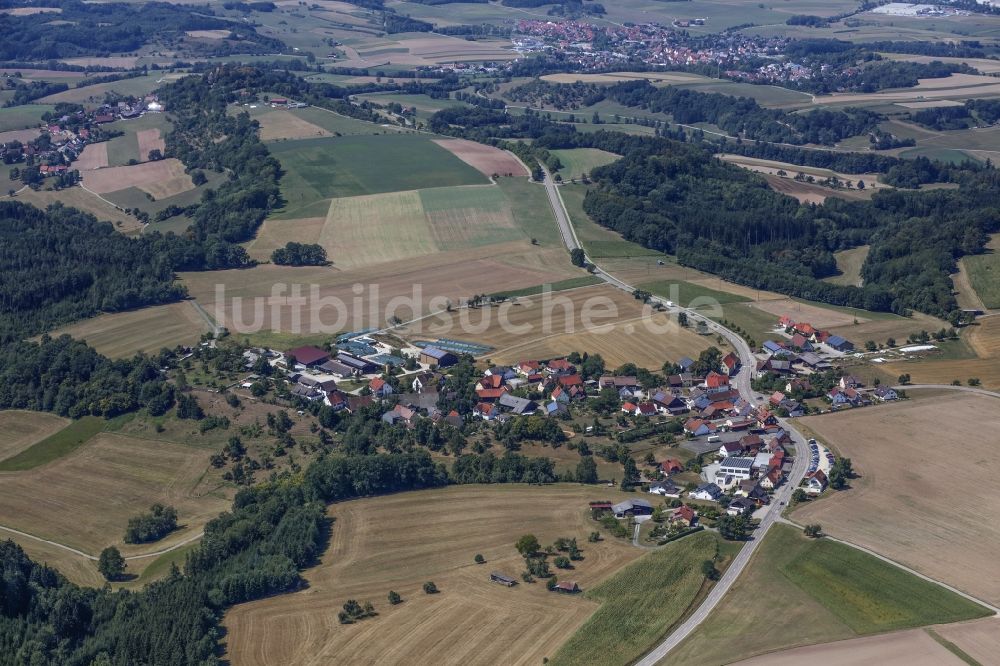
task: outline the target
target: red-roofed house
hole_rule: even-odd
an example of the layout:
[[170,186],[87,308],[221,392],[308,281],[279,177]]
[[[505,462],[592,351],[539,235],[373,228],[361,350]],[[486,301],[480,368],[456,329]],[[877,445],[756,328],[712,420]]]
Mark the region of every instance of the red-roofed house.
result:
[[369,387],[373,396],[383,398],[392,395],[394,391],[391,385],[383,379],[379,377],[375,377],[369,383]]
[[783,328],[795,328],[795,322],[788,316],[781,316],[779,319],[779,325]]
[[669,458],[660,463],[660,471],[668,476],[675,473],[684,472],[684,465],[677,459]]
[[691,507],[685,504],[679,507],[671,513],[670,522],[673,523],[680,523],[690,527],[697,519],[697,514]]
[[708,392],[713,393],[727,391],[730,389],[730,382],[728,376],[712,371],[706,376],[705,383]]
[[807,323],[799,323],[794,325],[794,330],[806,337],[809,338],[814,335],[818,331],[811,324]]
[[729,376],[736,374],[740,367],[740,359],[734,352],[730,352],[721,359],[721,368],[722,372]]
[[776,391],[770,396],[769,401],[772,405],[777,406],[781,404],[786,398],[784,394],[778,391]]
[[502,388],[491,389],[493,388],[480,389],[476,391],[476,395],[481,402],[492,402],[498,400],[503,394],[507,392],[507,387],[500,387]]

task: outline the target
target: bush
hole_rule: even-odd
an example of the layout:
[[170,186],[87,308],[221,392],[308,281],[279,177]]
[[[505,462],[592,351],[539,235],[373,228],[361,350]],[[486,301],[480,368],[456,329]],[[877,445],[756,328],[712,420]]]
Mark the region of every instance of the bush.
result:
[[402,602],[402,598],[397,592],[393,591],[389,591],[388,596],[388,602],[392,605],[397,605]]
[[439,591],[434,582],[428,581],[423,584],[423,591],[427,594],[437,594]]
[[476,554],[474,558],[475,563],[477,564],[481,564],[485,563],[485,559],[483,555],[481,554]]
[[134,544],[148,543],[161,539],[169,533],[177,528],[177,512],[173,507],[154,504],[148,513],[130,518],[128,524],[124,539],[125,543]]

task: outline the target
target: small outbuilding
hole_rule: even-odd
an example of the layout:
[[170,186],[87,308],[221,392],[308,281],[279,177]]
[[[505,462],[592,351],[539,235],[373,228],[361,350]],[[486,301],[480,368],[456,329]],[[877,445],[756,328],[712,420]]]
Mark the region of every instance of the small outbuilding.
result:
[[491,581],[508,587],[512,587],[518,583],[514,578],[498,572],[492,572],[490,575],[490,579]]

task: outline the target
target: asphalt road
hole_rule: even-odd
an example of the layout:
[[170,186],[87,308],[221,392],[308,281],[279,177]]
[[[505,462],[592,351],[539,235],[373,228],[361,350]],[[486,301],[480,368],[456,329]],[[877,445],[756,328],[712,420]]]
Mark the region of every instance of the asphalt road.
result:
[[[654,666],[687,637],[705,620],[744,570],[769,529],[778,521],[782,510],[806,473],[808,459],[806,439],[785,420],[781,420],[781,425],[790,435],[795,445],[796,453],[792,470],[786,482],[775,494],[759,526],[699,607],[680,625],[638,662],[636,666]],[[724,337],[740,357],[742,369],[735,377],[735,386],[741,397],[755,405],[763,396],[755,392],[751,386],[756,360],[750,347],[742,337],[696,311],[668,305],[666,300],[654,296],[650,299],[674,312],[685,311],[690,322],[705,321],[710,331]],[[547,171],[544,185],[564,243],[570,250],[581,247],[557,187]],[[608,273],[587,256],[587,261],[595,266],[594,274],[610,284],[631,293],[634,287]]]

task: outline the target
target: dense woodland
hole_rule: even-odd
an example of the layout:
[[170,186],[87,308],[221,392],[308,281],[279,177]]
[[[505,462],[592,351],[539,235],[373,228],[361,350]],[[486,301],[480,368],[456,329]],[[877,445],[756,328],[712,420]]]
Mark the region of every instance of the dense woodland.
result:
[[967,129],[971,127],[979,127],[995,125],[1000,119],[1000,100],[986,99],[971,99],[959,106],[942,106],[923,109],[911,114],[911,118],[914,122],[938,131]]
[[146,44],[157,41],[165,45],[173,44],[189,30],[228,29],[239,38],[234,40],[220,40],[211,47],[211,54],[280,52],[284,45],[278,40],[258,35],[252,27],[211,16],[211,9],[159,2],[147,2],[140,5],[125,3],[87,3],[76,0],[53,0],[45,6],[61,7],[60,23],[52,24],[52,14],[42,13],[24,16],[0,15],[0,33],[5,37],[0,42],[0,59],[36,61],[81,56],[103,56],[137,51]]

